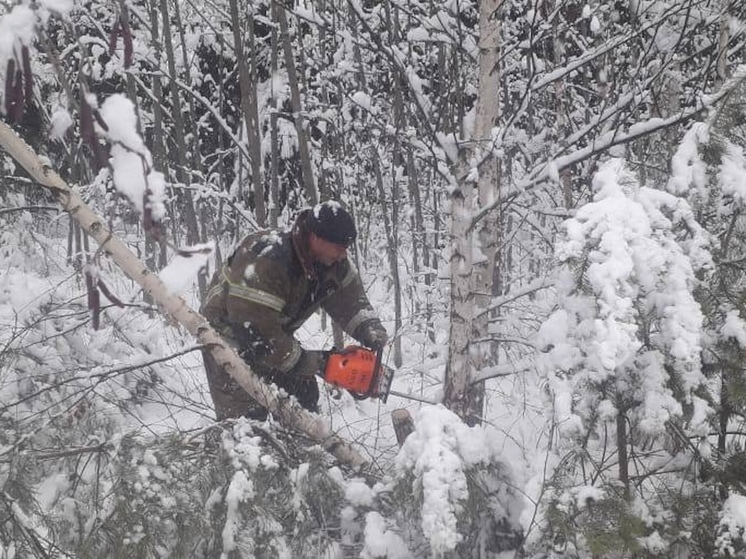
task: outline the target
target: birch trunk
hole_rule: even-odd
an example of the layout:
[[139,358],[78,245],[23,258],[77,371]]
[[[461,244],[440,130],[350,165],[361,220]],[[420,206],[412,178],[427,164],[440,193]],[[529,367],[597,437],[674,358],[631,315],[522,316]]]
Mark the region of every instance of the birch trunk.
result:
[[487,327],[489,315],[487,311],[492,294],[499,233],[496,210],[489,212],[477,224],[472,221],[479,208],[492,207],[499,194],[499,162],[494,153],[493,129],[497,122],[499,113],[499,29],[498,14],[499,0],[480,2],[479,43],[479,84],[474,135],[476,148],[463,153],[459,170],[460,186],[451,196],[453,252],[451,258],[451,328],[449,340],[449,357],[446,370],[444,403],[468,424],[473,425],[481,421],[484,402],[484,383],[472,384],[474,373],[489,363],[490,355]]
[[282,424],[307,434],[340,461],[355,468],[361,468],[367,464],[366,460],[348,443],[332,432],[324,419],[306,411],[295,402],[279,396],[278,391],[255,376],[249,367],[223,339],[217,334],[204,317],[189,307],[182,298],[169,292],[165,284],[140,261],[119,238],[106,227],[102,219],[87,206],[78,193],[71,189],[57,174],[44,164],[28,145],[16,135],[10,127],[0,120],[0,146],[29,173],[33,180],[53,192],[64,209],[99,245],[104,252],[109,255],[128,277],[140,285],[152,298],[162,310],[182,326],[210,351],[217,361],[252,397],[272,411]]

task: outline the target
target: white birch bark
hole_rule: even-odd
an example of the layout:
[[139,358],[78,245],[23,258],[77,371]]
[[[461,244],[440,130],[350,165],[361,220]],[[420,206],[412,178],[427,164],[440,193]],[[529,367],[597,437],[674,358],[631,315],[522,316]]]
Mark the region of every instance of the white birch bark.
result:
[[449,358],[446,373],[445,404],[469,424],[477,424],[481,419],[484,397],[484,384],[471,384],[475,373],[485,365],[490,357],[487,329],[489,314],[487,310],[492,296],[493,274],[497,253],[499,230],[496,210],[486,213],[476,224],[473,218],[481,208],[494,207],[499,193],[499,162],[494,153],[493,129],[499,116],[499,50],[500,46],[498,12],[500,0],[488,0],[480,3],[479,80],[473,148],[465,151],[460,161],[460,187],[453,192],[451,199],[453,251],[451,257],[451,328],[449,340]]
[[184,299],[171,293],[157,275],[153,274],[129,249],[125,244],[106,227],[104,221],[89,208],[77,192],[64,182],[54,171],[44,164],[29,146],[0,120],[0,146],[29,173],[33,180],[53,192],[64,209],[88,233],[122,270],[128,277],[139,284],[152,298],[162,310],[182,326],[210,351],[217,361],[252,397],[265,406],[285,425],[303,432],[317,442],[340,461],[357,469],[363,467],[367,462],[350,444],[331,431],[325,419],[310,413],[286,397],[280,397],[277,391],[255,376],[249,367],[209,324],[205,318],[187,305]]

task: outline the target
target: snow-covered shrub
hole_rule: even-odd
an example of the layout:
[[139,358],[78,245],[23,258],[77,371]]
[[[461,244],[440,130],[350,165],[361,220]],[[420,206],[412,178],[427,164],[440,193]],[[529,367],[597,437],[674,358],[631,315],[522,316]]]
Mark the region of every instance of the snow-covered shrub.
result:
[[689,499],[698,492],[692,478],[694,462],[700,458],[697,447],[708,432],[713,411],[703,393],[706,380],[701,365],[703,313],[694,293],[698,285],[697,274],[712,269],[707,237],[686,200],[660,190],[640,186],[621,160],[611,160],[602,166],[594,179],[595,200],[581,208],[566,224],[564,237],[556,244],[559,261],[558,308],[540,329],[538,344],[544,353],[538,363],[546,381],[557,437],[557,465],[546,501],[551,504],[545,511],[550,533],[576,533],[581,542],[572,544],[581,555],[583,550],[628,551],[666,547],[691,528],[693,519],[667,515],[678,529],[660,533],[655,521],[645,521],[631,503],[636,497],[647,504],[647,519],[662,517],[675,499]]
[[328,455],[318,447],[296,440],[266,425],[243,420],[223,428],[217,426],[193,433],[174,434],[170,437],[124,436],[108,445],[93,462],[97,465],[86,471],[86,480],[58,480],[48,483],[47,493],[55,491],[55,505],[45,516],[60,548],[82,558],[109,557],[239,558],[243,557],[286,558],[337,557],[340,549],[340,513],[344,500],[338,481],[332,475]]
[[672,175],[666,186],[667,190],[688,199],[695,210],[698,220],[711,236],[713,271],[698,286],[695,293],[704,313],[702,367],[708,379],[708,390],[711,400],[716,403],[717,416],[712,433],[712,447],[707,456],[710,461],[707,480],[713,484],[711,501],[714,520],[708,537],[718,540],[712,546],[712,556],[735,557],[743,555],[746,521],[741,511],[744,492],[743,415],[746,410],[746,383],[743,372],[743,364],[746,357],[746,304],[743,295],[746,267],[743,257],[746,246],[746,129],[743,117],[743,103],[746,98],[746,89],[742,82],[726,103],[705,122],[693,124],[684,137],[672,161]]
[[743,494],[733,493],[724,501],[720,514],[719,523],[719,531],[716,543],[716,548],[721,557],[741,557],[746,551],[746,498]]
[[593,181],[597,192],[593,202],[582,207],[566,225],[566,236],[557,245],[558,257],[563,264],[560,270],[558,309],[541,328],[540,343],[546,350],[542,363],[553,398],[556,422],[561,431],[571,437],[584,437],[599,425],[614,421],[618,414],[624,414],[635,428],[648,435],[663,434],[667,421],[683,417],[684,407],[688,407],[692,430],[706,432],[707,406],[694,392],[705,381],[700,366],[702,312],[693,294],[696,283],[695,272],[710,263],[702,233],[686,201],[660,191],[639,186],[621,160],[613,160],[603,166]]
[[427,406],[415,416],[415,431],[409,435],[396,459],[396,468],[391,480],[374,488],[381,506],[377,509],[382,516],[367,514],[364,545],[369,557],[376,557],[372,550],[382,550],[382,542],[386,542],[387,557],[405,557],[407,550],[411,557],[471,557],[481,550],[495,556],[502,551],[517,548],[522,538],[518,520],[522,509],[521,499],[517,498],[509,465],[502,462],[495,435],[486,427],[469,427],[454,414],[442,406]]

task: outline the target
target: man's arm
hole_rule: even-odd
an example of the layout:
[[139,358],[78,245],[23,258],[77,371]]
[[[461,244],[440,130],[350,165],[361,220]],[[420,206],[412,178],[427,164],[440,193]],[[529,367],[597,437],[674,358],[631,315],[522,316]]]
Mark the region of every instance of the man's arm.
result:
[[345,266],[340,289],[325,303],[324,308],[336,323],[348,334],[365,346],[376,349],[385,346],[388,340],[388,335],[377,314],[372,307],[365,292],[363,284],[357,271],[348,260]]

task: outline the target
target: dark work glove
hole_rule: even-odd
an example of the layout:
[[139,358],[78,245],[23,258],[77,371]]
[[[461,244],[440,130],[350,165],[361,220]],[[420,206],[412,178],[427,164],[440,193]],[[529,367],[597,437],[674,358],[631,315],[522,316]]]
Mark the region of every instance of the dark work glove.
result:
[[329,352],[316,350],[303,350],[298,362],[292,370],[285,374],[277,373],[274,377],[274,382],[289,393],[297,398],[301,406],[310,411],[318,412],[318,404],[319,392],[315,376],[319,375],[323,377]]
[[328,355],[328,351],[310,350],[302,350],[301,356],[298,362],[288,374],[298,377],[312,378],[316,375],[323,375],[325,370]]
[[233,330],[238,336],[240,346],[239,355],[251,365],[262,362],[272,352],[272,345],[268,339],[262,335],[249,323],[245,323],[240,326],[233,325]]
[[378,320],[370,320],[359,326],[356,337],[362,344],[372,349],[378,350],[384,347],[388,341],[388,335],[386,331]]
[[276,373],[273,378],[273,382],[279,387],[283,389],[289,394],[296,397],[300,405],[307,410],[314,412],[318,412],[318,406],[319,392],[316,379],[311,376],[294,375],[292,371],[288,373]]

